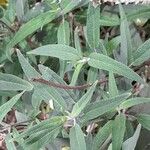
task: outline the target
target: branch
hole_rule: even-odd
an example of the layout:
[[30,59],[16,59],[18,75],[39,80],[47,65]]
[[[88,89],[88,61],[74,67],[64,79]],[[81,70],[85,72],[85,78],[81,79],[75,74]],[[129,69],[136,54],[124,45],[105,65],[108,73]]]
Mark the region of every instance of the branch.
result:
[[[45,84],[49,86],[55,87],[56,88],[60,88],[69,90],[73,89],[76,90],[80,90],[85,89],[93,85],[95,83],[89,84],[85,84],[77,86],[71,86],[63,84],[53,83],[55,82],[45,80],[41,78],[33,78],[32,80],[33,82],[37,82]],[[105,80],[100,80],[99,79],[98,84],[102,84],[108,82],[108,79],[103,79]]]

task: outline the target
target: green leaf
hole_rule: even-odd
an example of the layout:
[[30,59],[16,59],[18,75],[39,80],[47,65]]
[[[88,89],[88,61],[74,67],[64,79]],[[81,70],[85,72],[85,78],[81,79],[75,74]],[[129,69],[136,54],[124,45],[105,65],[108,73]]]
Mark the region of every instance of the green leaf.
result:
[[[48,85],[44,85],[41,83],[34,83],[33,81],[34,87],[34,89],[38,91],[35,92],[39,94],[36,96],[38,96],[44,100],[49,101],[51,99],[55,101],[58,105],[59,107],[60,105],[59,109],[60,108],[66,109],[67,107],[65,102],[63,98],[62,97],[55,88],[47,86]],[[21,51],[17,51],[17,56],[18,54],[19,61],[25,74],[28,78],[28,79],[37,78],[41,77],[41,75],[31,66],[20,52]]]
[[88,71],[87,83],[90,84],[96,81],[98,73],[98,69],[91,67],[90,68]]
[[43,147],[47,144],[53,142],[59,133],[61,128],[62,127],[56,127],[52,129],[47,129],[40,134],[37,134],[37,136],[35,132],[33,136],[33,137],[26,139],[24,143],[23,142],[24,147],[27,147],[25,148],[30,149],[30,147],[36,145],[36,144],[38,145],[38,149]]
[[[42,77],[47,80],[51,81],[55,83],[66,85],[67,85],[65,81],[58,75],[52,70],[51,69],[47,67],[42,65],[38,65],[39,69],[42,74]],[[57,90],[62,96],[66,101],[67,103],[71,104],[71,105],[75,103],[74,100],[78,99],[77,98],[77,97],[71,90],[67,90],[58,88]]]
[[121,4],[119,4],[120,15],[121,19],[120,29],[121,41],[121,49],[120,53],[122,62],[126,65],[128,64],[132,64],[131,63],[133,59],[132,48],[133,50],[132,44],[130,32],[129,25],[127,19],[127,18]]
[[[62,9],[62,14],[65,14],[72,10],[76,7],[81,3],[81,0],[75,0],[69,1],[71,0],[67,1],[69,0],[62,0],[60,4],[61,6],[62,4],[63,11]],[[84,0],[84,1],[85,1],[86,0]]]
[[48,45],[42,46],[33,50],[29,52],[28,53],[28,54],[32,54],[46,56],[56,57],[63,60],[72,60],[70,61],[78,60],[82,58],[83,57],[79,55],[77,50],[74,48],[66,45],[58,44],[50,44],[52,45]]
[[39,109],[40,107],[40,105],[43,100],[44,99],[40,96],[38,95],[40,95],[38,89],[37,91],[35,87],[34,90],[34,91],[32,95],[32,100],[31,101],[32,105],[35,109]]
[[33,135],[35,134],[33,133],[37,133],[48,129],[53,129],[58,127],[62,125],[64,125],[62,124],[66,121],[66,117],[60,116],[55,116],[57,117],[53,117],[49,119],[43,121],[38,124],[31,127],[16,137],[15,138],[16,140],[22,138],[27,137]]
[[92,96],[97,84],[97,82],[95,82],[88,90],[86,93],[86,94],[83,95],[80,99],[73,107],[71,114],[73,117],[77,117],[89,102],[90,101]]
[[58,44],[60,44],[69,45],[70,43],[70,30],[69,23],[63,19],[63,20],[58,29],[57,37],[58,39]]
[[107,112],[111,111],[117,108],[117,106],[127,99],[130,95],[130,93],[128,93],[126,94],[118,95],[118,96],[104,100],[102,100],[92,103],[88,105],[87,106],[84,111],[84,116],[81,118],[82,122],[86,122],[90,120],[94,119],[102,115]]
[[92,148],[92,150],[99,150],[103,143],[108,137],[111,133],[112,131],[112,121],[107,122],[102,128],[100,128],[93,141]]
[[6,115],[17,102],[20,98],[24,92],[25,91],[21,92],[22,93],[18,94],[12,98],[7,102],[1,106],[0,107],[0,123]]
[[30,64],[21,53],[18,49],[17,51],[17,55],[22,68],[25,74],[29,80],[33,78],[37,78],[42,76],[30,65]]
[[119,108],[122,109],[126,109],[136,105],[147,103],[150,103],[150,98],[136,97],[135,98],[131,98],[127,100],[121,104],[120,104]]
[[137,119],[138,121],[142,126],[148,130],[150,130],[150,115],[146,114],[140,114]]
[[109,57],[102,54],[92,53],[89,56],[90,60],[88,62],[89,65],[96,68],[108,71],[110,71],[117,74],[121,75],[128,78],[132,80],[138,81],[138,82],[142,83],[146,84],[145,83],[142,78],[131,69],[127,66],[121,63],[116,61]]
[[100,36],[99,31],[100,33],[100,26],[99,22],[100,16],[100,6],[97,6],[96,9],[93,5],[93,2],[89,2],[88,12],[87,13],[87,17],[86,30],[88,43],[90,47],[92,50],[93,51],[97,51],[97,50],[99,47]]
[[124,114],[119,114],[115,119],[112,126],[112,150],[120,150],[122,146],[124,135],[126,127],[125,125],[126,121],[126,118]]
[[5,140],[6,146],[8,150],[17,150],[15,145],[13,141],[12,140],[11,134],[9,133],[8,133],[5,138]]
[[134,59],[135,59],[133,63],[132,64],[132,65],[137,66],[141,64],[145,61],[149,59],[150,57],[150,39],[149,39],[143,43],[137,50],[134,54]]
[[14,22],[15,18],[16,11],[15,7],[16,9],[16,1],[12,0],[7,1],[9,2],[8,5],[7,10],[6,10],[4,18],[11,23]]
[[113,54],[113,51],[116,51],[118,46],[119,46],[121,39],[121,37],[119,36],[117,36],[113,38],[109,41],[108,42],[106,45],[106,47],[108,54],[109,55]]
[[51,10],[41,14],[31,20],[25,24],[23,25],[22,26],[19,30],[15,35],[13,38],[8,44],[6,50],[7,56],[11,61],[11,48],[15,46],[15,45],[23,40],[29,35],[33,33],[38,29],[42,27],[46,24],[50,22],[56,18],[57,18],[63,14],[64,15],[70,11],[75,7],[81,2],[80,0],[76,0],[76,1],[73,0],[63,7],[63,10],[57,9],[59,10]]
[[33,89],[33,86],[28,82],[20,78],[19,78],[16,76],[9,74],[0,73],[0,90],[5,91],[15,91],[24,90],[29,91]]
[[78,124],[74,124],[76,125],[70,129],[69,137],[70,139],[71,150],[86,150],[86,145],[85,141],[84,134],[81,129],[79,125]]
[[140,135],[141,127],[140,123],[137,127],[135,132],[134,135],[125,141],[122,146],[122,150],[134,150],[137,144],[138,139]]
[[112,72],[109,72],[109,83],[108,81],[109,87],[109,93],[111,97],[114,97],[118,95],[118,91],[117,87],[114,76]]
[[82,55],[82,53],[80,41],[78,33],[78,29],[79,31],[78,27],[76,27],[74,33],[74,39],[75,47],[78,51],[79,55]]
[[[69,45],[70,43],[70,30],[69,23],[68,22],[64,20],[64,17],[62,21],[62,22],[59,27],[58,30],[57,34],[58,44],[60,44]],[[64,75],[66,68],[67,62],[65,61],[60,60],[60,65],[59,69],[60,75],[63,79]]]
[[127,16],[128,20],[133,20],[137,18],[148,18],[149,20],[150,16],[150,10],[149,6],[145,5],[142,6],[141,4],[138,8],[134,9],[133,8],[131,12],[130,10]]
[[100,21],[100,26],[116,26],[120,25],[120,21],[118,16],[111,16],[111,17],[107,15],[102,15],[101,14],[100,19],[99,23]]
[[75,85],[76,85],[77,80],[82,68],[84,64],[85,63],[80,63],[76,65],[73,75],[71,81],[70,85],[74,86]]
[[25,24],[21,26],[21,28],[19,30],[8,44],[6,48],[6,53],[8,58],[10,59],[11,53],[11,48],[15,46],[15,45],[23,40],[29,35],[31,34],[38,29],[49,22],[50,22],[54,19],[56,18],[56,13],[57,15],[60,11],[61,10],[57,10],[53,11],[52,10],[45,12],[34,18]]
[[36,90],[37,96],[39,96],[39,98],[45,100],[43,101],[49,102],[49,100],[53,100],[56,104],[57,105],[57,109],[62,110],[63,108],[63,111],[67,109],[67,105],[65,101],[58,91],[53,87],[49,87],[51,86],[44,85],[40,83],[36,83],[33,85],[35,85],[34,89]]

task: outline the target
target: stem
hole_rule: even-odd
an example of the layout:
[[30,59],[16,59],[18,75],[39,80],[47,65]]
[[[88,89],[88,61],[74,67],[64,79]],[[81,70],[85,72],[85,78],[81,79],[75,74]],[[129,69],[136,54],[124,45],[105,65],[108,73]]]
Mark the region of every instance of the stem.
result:
[[[55,82],[45,80],[41,78],[32,78],[33,83],[34,82],[37,82],[45,84],[52,87],[65,89],[69,90],[73,89],[76,90],[80,90],[85,89],[93,85],[93,83],[91,84],[87,84],[76,86],[71,86],[63,84],[53,83]],[[104,79],[106,80],[99,80],[98,83],[100,84],[108,82],[108,79]]]

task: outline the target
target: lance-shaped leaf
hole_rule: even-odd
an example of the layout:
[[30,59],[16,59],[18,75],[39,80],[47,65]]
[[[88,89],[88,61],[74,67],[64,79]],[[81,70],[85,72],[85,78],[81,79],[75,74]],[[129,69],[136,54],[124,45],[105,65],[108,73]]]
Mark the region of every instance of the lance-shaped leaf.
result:
[[109,83],[108,81],[109,87],[109,93],[111,97],[114,97],[118,95],[118,91],[117,86],[115,81],[114,74],[111,72],[109,72]]
[[107,122],[102,128],[100,128],[93,141],[92,146],[92,150],[99,150],[102,145],[107,138],[108,138],[111,133],[112,129],[112,121]]
[[124,114],[119,114],[115,119],[112,126],[112,150],[120,150],[122,146],[124,135],[126,127],[125,128],[126,118]]
[[30,138],[26,139],[24,143],[23,142],[23,146],[27,149],[29,149],[33,146],[37,144],[38,149],[43,147],[47,145],[45,144],[48,144],[54,141],[60,132],[61,126],[57,127],[56,127],[52,129],[48,129],[44,131],[39,134],[34,133],[34,135]]
[[22,68],[25,74],[29,80],[33,78],[37,78],[42,76],[30,65],[30,64],[26,59],[21,53],[18,49],[17,51],[17,55]]
[[[64,78],[62,78],[52,70],[51,69],[47,67],[42,65],[38,65],[39,69],[42,74],[43,78],[56,83],[60,84],[67,85],[65,81],[62,79]],[[68,103],[74,103],[74,100],[78,99],[77,98],[77,96],[72,92],[74,91],[62,89],[57,89]]]
[[63,20],[58,29],[57,38],[58,40],[58,44],[62,44],[69,45],[70,43],[70,30],[69,23],[63,19]]
[[78,60],[82,58],[83,57],[79,55],[77,50],[74,48],[66,45],[58,44],[50,44],[52,45],[48,45],[42,46],[33,50],[27,53],[30,54],[45,56],[49,56],[58,58],[64,60],[72,60],[70,61]]
[[136,146],[140,133],[141,129],[141,125],[140,123],[137,127],[135,132],[133,136],[128,139],[123,143],[122,150],[132,150],[130,149],[134,150]]
[[111,58],[102,54],[92,53],[89,56],[90,60],[88,62],[89,65],[96,68],[108,71],[110,71],[117,74],[121,75],[130,79],[133,80],[137,81],[141,83],[144,83],[143,79],[131,69],[127,66],[115,60],[114,60]]
[[0,73],[0,90],[5,91],[15,91],[24,90],[28,91],[32,90],[33,86],[28,82],[16,76],[9,74]]
[[87,106],[84,111],[84,116],[81,118],[82,122],[86,122],[90,120],[94,119],[102,115],[107,112],[111,111],[117,108],[117,106],[127,99],[130,95],[130,93],[126,93],[128,94],[123,94],[109,99],[103,100],[98,101],[90,104],[88,105]]
[[55,117],[50,118],[52,119],[45,120],[41,122],[40,123],[33,126],[28,129],[19,135],[15,137],[16,140],[22,138],[30,136],[34,134],[35,133],[41,132],[41,131],[49,129],[52,129],[59,126],[64,125],[62,124],[66,121],[66,117],[61,116],[57,116]]
[[36,86],[34,87],[36,91],[37,96],[40,96],[38,97],[44,100],[44,101],[49,102],[49,100],[53,100],[56,104],[58,107],[56,107],[60,110],[63,110],[61,109],[65,110],[67,109],[67,105],[65,101],[58,91],[56,91],[58,90],[52,87],[50,87],[46,85],[44,85],[40,83],[35,83],[34,85]]
[[90,101],[92,96],[97,84],[97,82],[95,82],[88,90],[86,94],[84,94],[81,98],[73,107],[71,114],[72,116],[77,117],[86,106],[89,102]]
[[74,33],[74,39],[75,47],[78,51],[79,54],[82,55],[82,53],[80,41],[78,33],[78,27],[76,27]]
[[8,44],[6,50],[7,56],[11,61],[11,48],[15,46],[15,45],[23,40],[29,35],[33,33],[38,29],[42,27],[46,24],[50,22],[56,18],[57,18],[63,14],[66,14],[67,13],[77,6],[78,6],[78,4],[82,1],[78,0],[71,0],[73,1],[68,1],[70,2],[66,4],[68,5],[64,5],[63,10],[58,9],[56,10],[50,10],[44,13],[43,13],[36,17],[31,20],[22,26],[12,39]]
[[133,106],[146,103],[150,103],[150,98],[136,97],[135,98],[131,98],[122,103],[119,107],[120,109],[124,109],[129,108]]
[[120,29],[121,41],[121,48],[120,53],[122,60],[123,63],[127,65],[127,64],[131,64],[132,60],[133,60],[132,49],[133,49],[132,46],[131,36],[130,33],[129,26],[126,15],[125,14],[125,13],[121,4],[119,4],[120,15],[121,19]]
[[40,148],[51,142],[56,138],[59,133],[61,128],[62,128],[63,125],[66,120],[66,117],[60,116],[56,117],[54,117],[50,119],[43,121],[36,125],[32,127],[31,127],[19,135],[15,137],[15,140],[17,140],[24,137],[24,138],[27,137],[25,141],[23,141],[22,145],[28,149],[35,144],[39,145],[38,146],[38,148]]
[[[68,22],[64,20],[64,17],[62,21],[62,22],[59,27],[58,30],[57,34],[58,44],[60,44],[69,45],[70,43],[70,30],[69,23]],[[67,62],[66,61],[62,61],[60,58],[59,63],[60,61],[59,73],[60,71],[60,75],[63,79],[64,75],[66,68]]]
[[134,59],[135,59],[133,63],[131,64],[135,66],[142,64],[142,63],[150,58],[150,39],[149,39],[143,43],[137,50],[134,54]]
[[100,16],[100,6],[97,6],[96,9],[93,5],[93,2],[89,2],[89,6],[87,14],[87,17],[86,30],[88,43],[90,47],[93,51],[96,51],[97,50],[99,46],[100,36],[99,31],[100,33],[100,22],[99,24]]
[[11,48],[16,45],[16,44],[20,42],[24,39],[29,35],[31,34],[44,25],[56,18],[56,13],[57,15],[60,10],[50,11],[52,10],[45,12],[34,18],[22,26],[12,39],[8,44],[6,48],[6,53],[8,58],[10,59],[11,53]]
[[146,114],[140,114],[137,119],[138,119],[138,121],[142,126],[148,130],[150,130],[150,115]]
[[79,125],[78,124],[74,124],[76,125],[70,129],[69,137],[70,139],[71,150],[86,150],[86,145],[85,141],[84,134],[81,129]]
[[12,98],[7,102],[4,104],[0,106],[0,123],[5,116],[17,102],[20,98],[24,92],[25,91],[21,92],[22,93],[18,94]]
[[[55,88],[44,85],[41,83],[34,83],[33,81],[34,87],[37,91],[35,92],[39,94],[37,95],[44,99],[42,100],[49,101],[51,99],[55,101],[58,105],[60,107],[64,109],[67,108],[66,103],[65,101]],[[22,54],[21,54],[19,50],[18,49],[17,53],[19,60],[20,63],[23,70],[25,74],[28,78],[29,79],[31,80],[33,78],[38,78],[42,76],[29,64],[29,63]]]

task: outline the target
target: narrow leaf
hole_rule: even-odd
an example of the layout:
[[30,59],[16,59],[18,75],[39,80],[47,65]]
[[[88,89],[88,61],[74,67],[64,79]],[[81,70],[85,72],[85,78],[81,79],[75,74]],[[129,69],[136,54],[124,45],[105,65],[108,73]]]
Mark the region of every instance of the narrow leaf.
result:
[[78,52],[81,56],[82,54],[81,48],[80,41],[78,33],[78,27],[76,27],[74,33],[74,39],[75,47],[78,51]]
[[58,44],[60,44],[69,45],[70,43],[70,30],[69,23],[63,19],[63,20],[58,29],[57,37],[58,39]]
[[15,91],[24,90],[28,91],[32,90],[33,86],[28,82],[16,76],[9,74],[0,73],[0,90],[5,91]]
[[72,60],[70,61],[78,60],[82,58],[83,57],[79,55],[77,50],[74,48],[66,45],[58,44],[50,44],[52,45],[48,45],[42,46],[33,50],[27,53],[30,54],[39,55],[43,56],[47,56],[56,57],[63,60]]
[[94,119],[102,115],[107,112],[111,111],[117,108],[117,106],[127,99],[130,95],[128,92],[127,94],[123,94],[115,97],[104,100],[102,100],[95,102],[92,104],[87,105],[87,106],[84,111],[84,116],[82,117],[82,121],[85,122],[89,121],[90,120]]
[[41,76],[30,64],[21,53],[18,49],[17,51],[17,55],[22,68],[24,72],[28,79],[37,78]]
[[76,85],[77,80],[80,73],[83,65],[84,65],[84,63],[80,63],[76,65],[73,75],[71,81],[70,85]]
[[81,129],[79,125],[77,123],[75,126],[70,129],[69,137],[70,139],[71,150],[86,150],[86,145],[85,141],[84,134]]
[[137,127],[135,132],[133,136],[128,139],[123,143],[122,150],[134,150],[136,146],[140,133],[141,129],[141,125],[139,124]]
[[42,99],[47,102],[49,102],[49,100],[53,100],[56,104],[58,107],[56,107],[60,110],[63,110],[61,109],[65,110],[67,109],[67,105],[65,101],[58,91],[53,87],[52,87],[38,83],[33,84],[36,86],[34,88],[36,89],[37,95],[38,96]]
[[148,103],[150,103],[150,98],[138,97],[134,97],[136,98],[131,98],[122,103],[119,107],[121,109],[126,109],[136,105]]
[[109,72],[109,83],[108,81],[109,85],[109,93],[111,97],[114,97],[118,95],[118,91],[117,86],[115,81],[114,74],[111,72]]
[[149,59],[150,57],[150,39],[149,39],[143,43],[137,50],[134,54],[134,59],[135,59],[133,63],[132,64],[132,65],[137,66],[141,64],[145,61]]
[[42,148],[43,147],[47,144],[53,142],[59,133],[61,128],[62,127],[55,127],[55,128],[51,130],[47,129],[47,132],[45,132],[37,137],[34,137],[34,138],[30,140],[26,140],[24,144],[23,143],[24,147],[26,147],[28,149],[30,149],[30,147],[36,144],[38,145],[38,148]]
[[112,121],[107,122],[102,128],[100,128],[93,141],[92,148],[92,150],[99,150],[103,143],[108,137],[111,133],[112,129]]
[[97,82],[95,82],[89,89],[86,93],[87,94],[84,94],[81,98],[73,107],[71,114],[72,116],[77,117],[89,102],[90,101],[92,96],[97,84]]
[[[64,78],[62,78],[54,72],[54,71],[47,67],[42,65],[38,65],[39,69],[42,74],[42,77],[47,80],[57,83],[65,85],[67,85],[65,81],[62,79]],[[66,101],[67,102],[70,104],[74,104],[74,100],[78,99],[77,98],[77,97],[71,90],[59,89],[58,87],[57,91],[59,91],[59,92]]]
[[120,150],[122,146],[124,135],[126,127],[125,128],[126,118],[124,114],[120,114],[117,116],[116,117],[113,123],[112,130],[112,150]]
[[150,115],[146,114],[140,114],[137,119],[138,119],[138,121],[142,126],[148,130],[150,130]]
[[40,132],[49,128],[50,129],[54,129],[54,128],[62,125],[66,120],[66,118],[61,116],[57,117],[58,116],[54,117],[53,117],[47,120],[45,120],[36,125],[33,126],[28,129],[16,137],[15,138],[16,140],[22,138],[27,137],[33,135],[35,134],[33,133],[37,133]]
[[96,68],[90,67],[90,69],[88,71],[87,83],[89,84],[90,83],[94,83],[92,82],[96,81],[98,73],[98,69]]
[[131,64],[132,60],[133,60],[132,51],[133,47],[132,49],[132,44],[130,32],[129,26],[126,15],[125,14],[125,13],[121,4],[119,4],[120,15],[121,19],[120,31],[121,39],[121,49],[120,53],[122,60],[122,62],[126,65]]
[[17,102],[20,98],[24,92],[25,91],[21,92],[22,93],[18,94],[12,98],[7,102],[1,106],[0,107],[0,123],[6,115]]
[[[70,43],[70,30],[69,23],[68,22],[64,20],[64,17],[62,21],[62,22],[59,27],[58,30],[57,34],[58,44],[60,44],[69,45]],[[60,68],[59,66],[60,75],[63,79],[64,75],[66,68],[67,62],[65,61],[60,60]]]
[[72,0],[74,1],[70,1],[67,5],[64,6],[62,12],[60,9],[56,10],[50,10],[46,12],[39,15],[28,22],[22,26],[19,30],[15,35],[13,38],[8,44],[6,50],[7,56],[11,61],[11,48],[15,46],[16,44],[20,42],[24,39],[29,35],[33,33],[38,29],[45,25],[46,24],[50,22],[56,18],[57,18],[63,14],[65,15],[67,13],[77,6],[78,6],[78,4],[82,1],[78,0]]
[[29,35],[31,34],[44,25],[56,18],[56,14],[58,14],[60,10],[56,10],[54,11],[50,10],[50,11],[45,12],[34,18],[22,26],[12,39],[8,44],[6,48],[6,53],[8,58],[11,59],[10,57],[11,55],[11,48],[15,46],[16,44],[20,42],[24,39]]
[[89,65],[96,68],[108,71],[110,71],[117,74],[121,75],[128,78],[132,80],[138,81],[138,82],[142,83],[146,84],[145,83],[142,78],[131,69],[127,66],[121,63],[116,61],[109,57],[102,54],[92,53],[91,53],[89,57],[91,59],[88,62]]
[[100,26],[99,22],[100,18],[100,6],[97,6],[96,9],[93,5],[93,2],[89,2],[88,12],[87,13],[87,17],[86,30],[88,43],[90,47],[93,51],[97,51],[97,50],[99,46],[100,34],[99,35],[100,31]]

